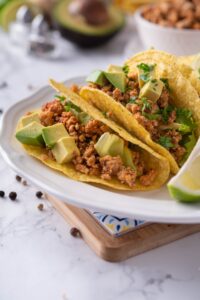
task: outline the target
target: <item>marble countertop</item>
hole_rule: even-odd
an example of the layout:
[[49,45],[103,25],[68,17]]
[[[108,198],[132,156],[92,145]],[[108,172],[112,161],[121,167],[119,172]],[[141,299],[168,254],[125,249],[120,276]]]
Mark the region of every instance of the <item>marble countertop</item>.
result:
[[[58,300],[103,300],[129,300],[133,299],[142,300],[167,300],[171,299],[192,300],[200,300],[200,234],[196,234],[165,246],[120,263],[110,263],[102,261],[92,252],[82,240],[73,238],[69,233],[70,228],[46,200],[40,201],[34,196],[38,188],[28,185],[24,186],[15,180],[15,173],[9,169],[0,156],[0,169],[1,175],[0,190],[5,190],[7,196],[10,191],[17,191],[19,200],[13,202],[7,198],[0,200],[0,300]],[[47,84],[48,77],[52,77],[59,80],[63,80],[72,76],[83,75],[98,67],[102,68],[109,63],[119,63],[123,61],[123,50],[126,40],[127,32],[123,32],[113,43],[99,50],[79,52],[75,50],[65,62],[51,62],[27,57],[21,54],[9,44],[6,38],[0,33],[0,109],[6,110],[9,106],[32,93],[42,86]],[[44,205],[44,211],[39,211],[37,207],[41,201]]]

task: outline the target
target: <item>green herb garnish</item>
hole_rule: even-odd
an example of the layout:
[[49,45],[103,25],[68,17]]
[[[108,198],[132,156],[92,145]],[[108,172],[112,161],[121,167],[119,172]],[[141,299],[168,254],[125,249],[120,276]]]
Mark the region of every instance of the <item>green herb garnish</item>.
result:
[[168,149],[173,147],[175,145],[173,145],[171,137],[165,136],[161,136],[159,139],[159,144],[163,146],[164,148]]
[[61,101],[65,101],[66,99],[66,97],[65,96],[55,95],[54,97]]
[[133,96],[131,97],[130,98],[130,99],[128,103],[131,103],[132,104],[136,102],[137,98],[137,96]]
[[164,123],[167,123],[170,115],[171,113],[174,109],[174,107],[170,105],[168,105],[168,106],[164,108],[161,112],[162,114],[162,118]]
[[122,69],[126,76],[127,74],[128,76],[129,70],[129,66],[128,65],[124,65]]
[[170,92],[171,92],[171,88],[170,88],[168,79],[166,78],[160,78],[160,79],[165,85],[166,89]]
[[151,107],[151,105],[148,101],[147,98],[143,97],[141,98],[142,104],[142,113],[144,113],[146,109],[147,111],[149,109],[150,111]]
[[149,72],[153,71],[154,67],[156,66],[156,64],[152,65],[144,64],[146,63],[142,63],[136,66],[145,73],[151,73]]
[[158,114],[150,114],[143,112],[143,117],[144,115],[147,119],[152,120],[156,120],[161,116]]
[[176,122],[179,123],[184,124],[188,126],[192,129],[195,129],[196,127],[196,126],[192,117],[192,112],[190,110],[183,108],[177,108],[176,111]]
[[70,101],[68,101],[65,106],[65,111],[67,112],[72,111],[72,109],[79,113],[80,111],[81,113],[81,109]]

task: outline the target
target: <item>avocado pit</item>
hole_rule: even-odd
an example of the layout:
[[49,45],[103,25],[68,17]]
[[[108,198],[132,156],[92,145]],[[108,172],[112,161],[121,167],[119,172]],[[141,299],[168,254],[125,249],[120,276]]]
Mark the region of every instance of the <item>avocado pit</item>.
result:
[[76,0],[71,2],[68,8],[70,14],[75,16],[79,16],[83,17],[88,24],[95,26],[101,25],[107,23],[109,20],[109,14],[106,6],[102,1],[98,0]]

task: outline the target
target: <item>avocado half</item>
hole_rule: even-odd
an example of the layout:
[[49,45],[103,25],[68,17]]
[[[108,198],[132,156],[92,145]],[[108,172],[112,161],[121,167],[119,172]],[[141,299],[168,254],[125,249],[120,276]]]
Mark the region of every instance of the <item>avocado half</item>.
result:
[[4,31],[8,31],[10,23],[14,21],[16,19],[16,15],[19,8],[24,5],[28,6],[32,11],[35,16],[39,11],[32,3],[27,0],[6,0],[8,1],[4,1],[4,4],[0,10],[0,25],[3,29]]
[[125,18],[123,14],[113,6],[111,4],[108,8],[110,18],[109,22],[103,25],[99,26],[94,26],[87,23],[85,21],[83,18],[78,18],[70,15],[68,8],[70,3],[73,0],[60,0],[54,8],[53,15],[56,27],[58,28],[62,36],[67,39],[73,42],[82,47],[87,48],[96,47],[107,42],[119,32],[123,27],[125,23]]

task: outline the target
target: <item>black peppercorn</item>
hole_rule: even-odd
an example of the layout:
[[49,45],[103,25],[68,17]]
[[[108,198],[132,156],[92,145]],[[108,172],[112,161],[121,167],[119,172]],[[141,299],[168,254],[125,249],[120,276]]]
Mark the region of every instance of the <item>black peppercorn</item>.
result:
[[74,237],[81,237],[81,233],[80,233],[79,229],[78,229],[74,227],[73,226],[70,230],[70,234]]
[[44,209],[44,205],[41,203],[37,206],[38,210],[43,211]]
[[0,191],[0,197],[3,198],[5,197],[5,192],[4,191]]
[[43,194],[41,191],[37,191],[39,192],[36,192],[36,197],[40,199],[42,198]]
[[21,182],[22,178],[18,175],[15,176],[17,177],[15,177],[18,182]]
[[10,192],[9,194],[9,198],[13,201],[15,201],[17,197],[17,193],[15,192]]

